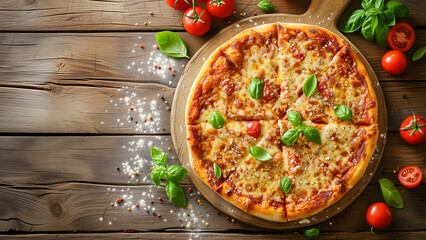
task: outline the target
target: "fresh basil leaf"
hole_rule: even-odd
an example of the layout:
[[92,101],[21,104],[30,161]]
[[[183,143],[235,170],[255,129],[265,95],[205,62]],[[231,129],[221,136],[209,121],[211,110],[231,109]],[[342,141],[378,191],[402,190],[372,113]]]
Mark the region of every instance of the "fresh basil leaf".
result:
[[366,11],[372,8],[374,8],[374,0],[363,0],[361,3],[361,5]]
[[361,32],[366,39],[370,41],[372,41],[374,38],[374,33],[377,27],[378,23],[378,17],[376,16],[370,16],[366,18],[362,26]]
[[186,207],[186,198],[182,188],[179,184],[174,182],[170,180],[167,180],[165,184],[166,193],[168,197],[170,202],[175,205],[179,207]]
[[155,148],[150,147],[150,154],[152,159],[155,164],[159,165],[166,166],[167,162],[167,158],[165,153]]
[[341,26],[340,30],[345,33],[351,33],[356,31],[360,28],[361,28],[363,22],[365,18],[365,10],[361,9],[357,9],[359,10],[355,10],[347,21]]
[[321,144],[321,140],[320,135],[318,131],[318,130],[311,126],[305,126],[302,128],[302,132],[305,137],[312,142],[319,144]]
[[389,27],[384,25],[380,22],[379,22],[375,32],[375,38],[378,45],[382,47],[387,47],[388,43],[387,37],[390,29],[389,28]]
[[253,78],[249,86],[249,93],[251,97],[255,99],[259,99],[262,96],[264,87],[264,81],[260,79],[256,78]]
[[273,4],[265,0],[263,0],[258,3],[258,7],[262,10],[266,12],[275,12],[277,9]]
[[388,9],[383,12],[379,14],[379,23],[383,24],[385,26],[394,26],[395,24],[395,16],[393,12],[390,10]]
[[314,239],[315,238],[319,235],[319,229],[317,228],[308,228],[310,229],[306,229],[302,231],[303,235],[307,237],[308,238]]
[[212,164],[214,165],[214,173],[216,178],[219,179],[221,177],[222,173],[220,168],[218,164],[216,163]]
[[375,0],[374,3],[374,8],[378,10],[383,10],[384,6],[385,8],[384,1],[385,0]]
[[426,46],[424,47],[423,47],[419,49],[416,50],[412,57],[412,60],[415,61],[419,60],[420,59],[425,55],[426,51]]
[[396,17],[409,17],[409,9],[403,4],[397,1],[391,1],[386,4],[386,7],[393,12]]
[[271,159],[272,159],[271,155],[264,149],[260,147],[256,146],[252,146],[254,147],[251,147],[250,152],[251,155],[258,160],[263,161],[267,161]]
[[335,115],[341,120],[348,120],[352,119],[352,112],[350,108],[344,105],[336,105],[334,109]]
[[372,8],[368,10],[365,12],[365,14],[367,17],[370,16],[374,16],[378,14],[379,14],[380,11],[376,9]]
[[300,114],[294,111],[287,111],[287,115],[288,119],[292,125],[297,126],[301,125],[302,124],[302,120]]
[[285,193],[288,193],[291,189],[292,185],[291,181],[289,177],[286,176],[282,178],[280,182],[280,186],[281,190]]
[[393,183],[389,180],[385,178],[383,178],[379,180],[380,186],[384,200],[388,205],[397,208],[403,208],[403,200],[400,194]]
[[159,186],[161,182],[161,178],[162,180],[165,176],[165,174],[166,168],[164,166],[158,165],[156,166],[155,166],[150,175],[151,178],[153,182],[156,186]]
[[282,137],[281,140],[287,147],[289,147],[295,143],[298,138],[299,133],[300,135],[301,129],[299,128],[293,128],[295,129],[291,129],[286,132],[285,133]]
[[217,129],[221,128],[225,123],[225,119],[224,118],[220,113],[216,112],[212,112],[209,116],[209,122],[211,126]]
[[156,37],[157,43],[161,51],[167,55],[171,57],[178,58],[185,58],[183,57],[189,58],[189,56],[187,56],[187,47],[185,43],[181,37],[177,34],[173,32],[169,31],[163,31],[158,33],[157,32]]
[[314,94],[317,88],[317,79],[315,74],[311,74],[304,82],[303,89],[303,93],[304,93],[307,98],[308,96],[308,98]]
[[172,165],[168,167],[167,168],[167,173],[168,179],[173,181],[177,183],[182,181],[187,174],[188,172],[184,167],[177,165]]

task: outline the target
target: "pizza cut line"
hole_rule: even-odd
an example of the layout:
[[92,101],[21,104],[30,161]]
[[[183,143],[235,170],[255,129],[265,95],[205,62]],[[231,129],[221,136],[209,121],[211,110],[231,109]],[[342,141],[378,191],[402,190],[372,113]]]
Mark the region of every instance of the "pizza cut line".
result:
[[[271,221],[280,222],[291,221],[311,216],[332,205],[344,196],[363,176],[375,149],[378,135],[377,120],[377,100],[368,75],[363,65],[348,43],[329,31],[315,26],[277,23],[264,25],[243,31],[214,51],[202,68],[191,89],[186,109],[187,139],[191,165],[197,176],[224,199],[249,214]],[[303,89],[306,78],[315,74],[317,86],[315,92],[306,96]],[[344,120],[336,114],[336,106],[344,105],[352,114]],[[289,130],[296,132],[292,144],[286,145],[281,139]],[[299,127],[287,116],[288,111],[296,112],[300,117]],[[279,182],[286,176],[291,182],[291,188],[284,191]],[[315,129],[314,137],[321,138],[314,141],[305,128]],[[262,150],[262,158],[252,152],[254,148]],[[211,119],[212,113],[221,115],[223,119]],[[262,83],[253,87],[253,79],[260,79]],[[221,174],[216,174],[217,166]]]

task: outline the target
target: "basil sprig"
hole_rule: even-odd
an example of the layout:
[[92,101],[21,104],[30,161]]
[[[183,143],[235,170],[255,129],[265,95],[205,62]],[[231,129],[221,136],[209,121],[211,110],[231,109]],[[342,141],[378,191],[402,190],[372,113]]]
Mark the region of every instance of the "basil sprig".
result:
[[256,78],[253,78],[249,86],[249,93],[251,97],[255,99],[259,99],[262,96],[264,87],[264,81],[260,79]]
[[150,148],[151,157],[156,165],[152,170],[150,176],[153,182],[156,186],[160,185],[162,179],[166,180],[165,185],[166,193],[170,202],[175,205],[179,207],[186,207],[186,198],[182,188],[179,184],[189,172],[181,166],[177,165],[172,165],[166,168],[167,160],[165,153],[155,148]]
[[251,155],[258,160],[263,161],[267,161],[271,159],[272,159],[272,157],[266,150],[261,147],[257,146],[252,146],[250,150],[250,155]]
[[307,237],[308,238],[314,239],[315,238],[319,235],[319,229],[317,228],[308,228],[310,229],[306,229],[302,231],[303,235]]
[[397,208],[403,208],[403,200],[400,194],[393,183],[389,180],[385,178],[383,178],[379,180],[380,186],[382,193],[384,199],[387,205]]
[[220,113],[216,112],[212,112],[209,116],[209,122],[211,126],[217,129],[221,128],[225,123],[225,119],[224,118]]
[[363,0],[361,4],[363,9],[358,9],[354,11],[350,17],[340,28],[341,31],[345,33],[351,33],[356,31],[361,28],[361,32],[366,39],[371,41],[375,39],[379,46],[386,47],[388,43],[387,36],[391,26],[395,26],[395,17],[409,17],[409,10],[405,5],[397,1],[390,1],[385,5],[383,0]]
[[219,179],[221,177],[222,173],[220,168],[218,164],[216,163],[212,164],[214,165],[214,173],[216,178]]
[[263,0],[258,3],[258,7],[262,10],[266,12],[275,12],[277,9],[273,4],[265,0]]
[[344,105],[336,105],[334,109],[335,115],[341,120],[347,120],[352,119],[352,112],[350,108]]
[[317,88],[317,79],[315,74],[311,74],[304,82],[303,89],[303,93],[304,93],[307,98],[308,96],[308,98],[314,94]]
[[417,50],[416,50],[412,57],[412,60],[415,61],[416,61],[420,59],[425,55],[426,51],[426,46],[421,48]]
[[303,124],[302,123],[301,117],[299,113],[292,111],[287,111],[287,116],[289,120],[292,125],[296,126],[296,128],[291,129],[285,132],[281,139],[281,140],[285,145],[289,147],[294,144],[298,137],[300,133],[304,133],[302,134],[309,140],[315,143],[320,144],[321,144],[321,139],[318,130],[311,126],[307,126]]
[[177,34],[173,32],[169,31],[163,31],[156,34],[156,40],[159,47],[162,52],[171,57],[176,58],[190,58],[187,54],[187,47],[185,43],[181,37]]
[[289,177],[286,176],[282,178],[280,182],[280,186],[281,190],[285,193],[288,193],[291,189],[292,185],[291,181]]

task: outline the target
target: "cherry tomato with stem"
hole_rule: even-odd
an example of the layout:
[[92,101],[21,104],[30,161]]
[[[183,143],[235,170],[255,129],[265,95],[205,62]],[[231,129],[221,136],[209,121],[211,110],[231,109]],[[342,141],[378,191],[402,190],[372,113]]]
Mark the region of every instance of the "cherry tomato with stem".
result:
[[415,40],[415,34],[414,30],[409,24],[405,23],[399,23],[394,26],[391,29],[388,34],[388,42],[392,49],[398,50],[402,52],[405,52],[409,50],[412,46]]
[[408,143],[413,145],[418,144],[424,143],[426,140],[426,120],[419,116],[416,116],[413,111],[413,116],[411,116],[405,119],[400,126],[400,134],[403,139]]
[[368,224],[372,226],[372,231],[373,229],[374,228],[379,229],[383,229],[389,226],[392,221],[392,213],[390,208],[385,203],[381,202],[377,202],[370,205],[371,206],[367,209],[366,216],[366,217]]
[[407,59],[405,55],[401,51],[395,50],[391,50],[384,55],[382,59],[382,65],[384,69],[385,70],[389,73],[395,75],[403,73],[406,70],[407,66]]
[[261,125],[259,121],[251,121],[247,123],[247,132],[251,137],[258,138],[260,136],[261,130]]
[[416,166],[408,166],[399,171],[398,176],[398,178],[401,183],[404,187],[411,188],[417,187],[421,182],[422,180],[422,171]]
[[197,6],[193,6],[193,7],[186,10],[184,14],[183,20],[183,24],[187,32],[195,36],[200,36],[206,34],[209,30],[211,26],[212,22],[211,16],[210,16],[209,12],[205,9],[201,7]]
[[176,10],[185,10],[192,6],[191,2],[193,1],[191,0],[166,0],[167,4],[172,8]]
[[226,18],[230,16],[234,10],[235,4],[234,0],[208,0],[207,5],[207,9],[211,15],[217,18],[222,18],[220,19]]

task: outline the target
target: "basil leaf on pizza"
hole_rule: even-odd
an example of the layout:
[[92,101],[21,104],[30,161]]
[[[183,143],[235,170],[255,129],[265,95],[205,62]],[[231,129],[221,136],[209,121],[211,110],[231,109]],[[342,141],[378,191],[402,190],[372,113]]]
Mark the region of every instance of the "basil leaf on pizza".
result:
[[287,111],[287,115],[288,119],[294,126],[298,126],[302,124],[302,120],[300,114],[294,111]]
[[179,165],[172,165],[168,167],[167,168],[167,176],[168,180],[171,180],[175,182],[181,182],[187,174],[188,172],[185,168]]
[[250,150],[250,155],[251,155],[258,160],[263,161],[267,161],[273,158],[272,157],[265,149],[264,149],[258,146],[252,146]]
[[288,147],[289,147],[294,144],[294,143],[297,139],[299,134],[300,134],[301,130],[300,128],[293,128],[295,129],[291,129],[286,132],[285,133],[281,139],[282,142]]
[[170,202],[175,205],[179,207],[186,207],[186,200],[185,195],[182,188],[179,184],[174,182],[170,180],[167,180],[165,184],[166,193]]
[[352,112],[350,108],[344,105],[337,105],[336,107],[335,105],[334,111],[337,117],[341,120],[348,120],[352,119]]
[[311,74],[304,82],[303,87],[303,93],[304,93],[307,98],[308,96],[308,98],[314,94],[317,88],[317,79],[315,74]]
[[318,131],[318,130],[311,126],[304,126],[302,130],[303,135],[307,138],[312,142],[319,144],[321,144],[321,140],[320,135]]
[[221,128],[225,123],[225,119],[224,118],[220,113],[216,112],[212,112],[209,116],[209,122],[211,126],[217,129]]
[[292,184],[290,178],[286,176],[287,177],[283,177],[280,182],[280,186],[281,190],[285,193],[288,193],[291,189]]
[[220,168],[218,164],[216,163],[212,164],[214,165],[214,173],[217,179],[219,179],[221,177],[222,173]]
[[167,158],[165,154],[165,153],[160,150],[151,147],[150,150],[150,154],[152,159],[155,164],[165,166],[167,162]]
[[249,86],[249,93],[251,97],[255,99],[259,99],[262,95],[263,94],[264,82],[263,80],[257,78],[253,78]]

